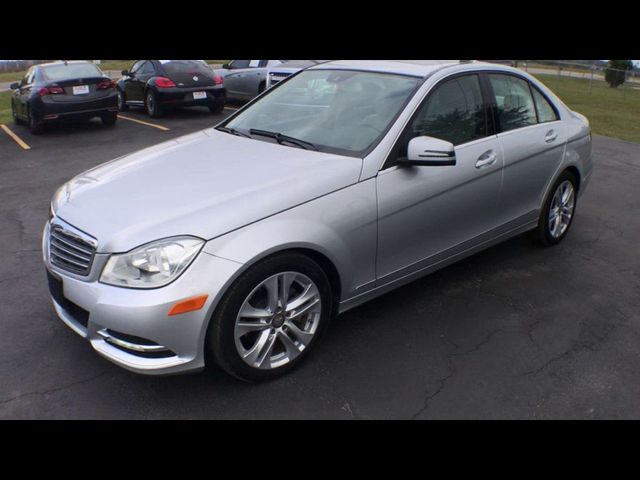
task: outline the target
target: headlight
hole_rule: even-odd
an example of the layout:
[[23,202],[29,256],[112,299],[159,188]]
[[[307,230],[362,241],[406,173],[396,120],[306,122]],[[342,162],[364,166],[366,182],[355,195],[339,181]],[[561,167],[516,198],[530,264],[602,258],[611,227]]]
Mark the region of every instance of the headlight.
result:
[[135,288],[156,288],[167,284],[174,280],[188,267],[200,250],[205,242],[199,238],[183,236],[164,239],[140,246],[125,254],[115,254],[111,255],[104,268],[100,278],[100,282],[111,285]]

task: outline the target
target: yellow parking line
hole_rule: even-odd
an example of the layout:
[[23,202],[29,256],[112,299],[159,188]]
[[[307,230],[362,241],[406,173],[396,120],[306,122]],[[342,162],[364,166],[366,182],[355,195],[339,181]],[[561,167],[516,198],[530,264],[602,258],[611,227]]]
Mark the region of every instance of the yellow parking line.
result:
[[136,119],[118,114],[118,117],[121,119],[127,120],[151,127],[156,128],[163,131],[169,131],[170,129],[166,127],[159,125],[147,122],[146,122]]
[[0,124],[0,128],[2,128],[19,146],[26,150],[28,150],[32,148],[27,144],[5,125],[4,124]]

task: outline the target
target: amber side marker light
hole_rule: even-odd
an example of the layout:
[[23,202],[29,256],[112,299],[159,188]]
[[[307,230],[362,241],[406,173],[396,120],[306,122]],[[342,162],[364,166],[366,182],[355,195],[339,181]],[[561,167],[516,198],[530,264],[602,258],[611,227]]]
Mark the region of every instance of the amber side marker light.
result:
[[168,312],[168,316],[172,316],[189,312],[198,310],[202,308],[208,299],[208,295],[199,295],[201,296],[192,297],[181,301],[175,304]]

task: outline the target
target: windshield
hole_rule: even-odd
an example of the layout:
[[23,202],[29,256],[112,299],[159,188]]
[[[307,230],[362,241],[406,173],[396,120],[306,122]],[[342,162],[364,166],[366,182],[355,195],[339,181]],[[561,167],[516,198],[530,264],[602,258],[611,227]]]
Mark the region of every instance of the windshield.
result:
[[307,70],[292,78],[261,98],[226,124],[226,128],[244,133],[259,130],[282,134],[312,144],[319,150],[356,156],[368,150],[385,133],[393,120],[416,88],[421,79],[402,75],[345,70]]
[[66,65],[62,63],[41,68],[43,79],[46,81],[60,81],[81,78],[101,77],[105,75],[94,65],[87,63],[74,64],[70,63]]

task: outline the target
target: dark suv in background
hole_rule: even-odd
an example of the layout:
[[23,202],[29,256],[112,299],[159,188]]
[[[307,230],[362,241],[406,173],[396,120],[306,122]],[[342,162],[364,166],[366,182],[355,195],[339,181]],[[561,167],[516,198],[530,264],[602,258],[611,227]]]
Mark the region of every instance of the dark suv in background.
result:
[[46,123],[65,120],[87,120],[99,116],[106,125],[115,125],[117,118],[117,101],[116,84],[95,65],[85,61],[69,61],[67,62],[54,62],[32,66],[20,82],[11,84],[10,88],[14,91],[11,101],[13,119],[16,124],[27,123],[32,133],[37,134],[42,132]]
[[129,70],[122,70],[123,78],[117,81],[118,101],[118,106],[121,111],[125,111],[131,106],[144,107],[150,117],[160,117],[168,107],[207,106],[212,113],[219,113],[224,107],[226,95],[222,77],[218,75],[202,60],[137,60]]

